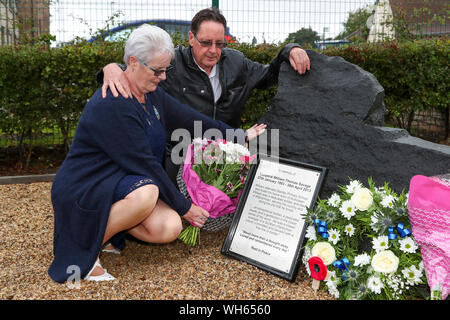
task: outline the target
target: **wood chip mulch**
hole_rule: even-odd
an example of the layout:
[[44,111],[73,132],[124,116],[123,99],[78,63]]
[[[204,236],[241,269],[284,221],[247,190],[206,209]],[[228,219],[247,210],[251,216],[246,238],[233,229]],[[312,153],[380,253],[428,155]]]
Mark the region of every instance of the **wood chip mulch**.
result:
[[38,299],[62,299],[66,300],[93,299],[192,299],[219,300],[223,299],[238,300],[242,299],[283,300],[333,300],[333,297],[322,291],[315,292],[311,287],[311,281],[302,265],[296,278],[292,283],[246,263],[232,259],[221,254],[220,250],[227,233],[227,229],[214,233],[202,232],[200,245],[190,248],[179,240],[163,245],[147,244],[129,241],[120,255],[102,253],[100,257],[101,263],[117,279],[112,282],[92,282],[80,281],[78,288],[53,282],[46,272],[52,260],[53,222],[53,212],[50,198],[51,182],[39,183],[0,185],[0,299]]

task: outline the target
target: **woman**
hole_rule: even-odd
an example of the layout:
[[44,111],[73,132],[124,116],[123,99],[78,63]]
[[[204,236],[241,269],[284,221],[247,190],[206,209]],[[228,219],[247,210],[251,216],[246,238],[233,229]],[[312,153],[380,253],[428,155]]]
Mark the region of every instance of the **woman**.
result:
[[[122,97],[114,98],[109,91],[106,99],[102,99],[100,88],[86,105],[80,118],[71,149],[53,181],[51,198],[55,214],[54,239],[54,259],[49,269],[49,274],[54,281],[65,282],[77,269],[81,278],[94,281],[114,280],[115,278],[103,269],[98,258],[101,248],[109,242],[115,245],[111,248],[123,249],[124,244],[123,235],[127,232],[139,240],[156,243],[167,243],[176,239],[182,228],[181,217],[202,228],[209,213],[186,199],[171,182],[162,165],[166,141],[165,131],[183,127],[190,131],[192,137],[194,130],[194,121],[202,121],[202,129],[217,128],[225,135],[225,130],[231,128],[223,122],[212,120],[186,105],[181,104],[158,87],[159,82],[165,79],[174,50],[170,36],[163,30],[155,26],[143,25],[132,32],[125,46],[124,60],[127,65],[126,76],[131,86],[133,97],[126,99]],[[249,140],[262,133],[266,125],[257,125],[245,132],[236,128]]]

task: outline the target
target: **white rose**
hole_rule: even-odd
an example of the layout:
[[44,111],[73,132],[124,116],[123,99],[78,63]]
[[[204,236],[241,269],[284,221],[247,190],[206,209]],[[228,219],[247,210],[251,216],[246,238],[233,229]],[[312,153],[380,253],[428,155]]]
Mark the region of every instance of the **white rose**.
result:
[[369,209],[371,206],[373,202],[373,198],[370,190],[366,188],[360,188],[355,191],[351,198],[351,201],[355,208],[361,211],[365,211]]
[[375,271],[385,273],[392,273],[397,271],[399,260],[392,251],[388,250],[387,250],[376,253],[373,257],[372,260],[371,265]]
[[336,260],[335,251],[333,247],[327,242],[319,242],[314,245],[314,246],[311,251],[311,256],[316,256],[322,259],[322,260],[325,265],[329,265],[330,264]]

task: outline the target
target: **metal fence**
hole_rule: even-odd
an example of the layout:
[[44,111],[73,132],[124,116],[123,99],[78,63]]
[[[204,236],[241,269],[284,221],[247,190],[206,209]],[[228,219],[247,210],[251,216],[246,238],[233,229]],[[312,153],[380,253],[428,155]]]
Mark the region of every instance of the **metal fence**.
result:
[[0,0],[0,18],[1,44],[10,44],[35,38],[47,33],[57,36],[55,44],[67,42],[77,37],[89,39],[100,29],[111,29],[127,22],[142,20],[156,21],[175,20],[189,22],[197,11],[209,6],[218,6],[226,17],[231,34],[240,42],[255,43],[280,43],[301,30],[310,30],[318,42],[340,39],[372,41],[377,41],[398,36],[400,21],[409,34],[436,35],[449,33],[449,14],[450,6],[448,0],[244,0],[138,0]]
[[[450,31],[449,15],[450,9],[450,1],[446,0],[244,0],[96,0],[0,0],[0,45],[5,45],[31,41],[51,33],[57,39],[51,44],[57,46],[77,38],[90,39],[100,30],[113,30],[121,25],[135,21],[157,22],[167,30],[174,26],[184,26],[185,29],[176,29],[185,32],[194,14],[205,7],[218,6],[228,21],[229,32],[239,42],[259,44],[264,42],[277,44],[288,39],[301,43],[306,39],[313,39],[313,45],[319,48],[329,45],[361,41],[381,41],[388,38],[448,35]],[[23,139],[18,135],[16,140],[6,140],[0,127],[0,147],[12,144]],[[53,140],[42,144],[57,144],[60,137],[49,132],[44,138]]]

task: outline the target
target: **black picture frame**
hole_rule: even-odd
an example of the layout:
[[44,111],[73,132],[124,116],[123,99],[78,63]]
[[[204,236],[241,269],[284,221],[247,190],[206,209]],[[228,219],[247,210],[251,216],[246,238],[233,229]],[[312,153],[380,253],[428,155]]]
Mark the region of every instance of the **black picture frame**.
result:
[[[294,242],[295,249],[291,255],[289,260],[282,263],[287,263],[289,267],[283,270],[264,261],[264,255],[271,255],[266,251],[257,249],[252,246],[253,251],[260,251],[264,253],[259,257],[254,258],[255,252],[246,255],[238,250],[233,250],[232,246],[236,237],[236,232],[241,222],[242,215],[247,204],[247,200],[250,194],[251,190],[257,190],[252,188],[255,181],[255,177],[260,170],[261,161],[268,161],[272,163],[278,163],[283,165],[283,167],[291,167],[299,172],[302,170],[315,172],[318,176],[314,189],[311,193],[312,197],[310,202],[308,208],[313,209],[317,200],[321,188],[327,173],[327,168],[320,166],[279,157],[275,157],[263,154],[259,154],[256,161],[251,167],[231,224],[221,249],[221,253],[235,259],[246,262],[268,272],[290,281],[294,281],[298,271],[298,265],[301,259],[302,247],[305,235],[307,225],[304,220],[304,217],[301,217],[303,223],[297,243]],[[244,231],[244,237],[247,238],[247,233]],[[242,244],[244,240],[239,239]],[[237,238],[242,237],[241,233]],[[251,236],[249,239],[255,240]],[[258,180],[260,179],[260,175],[258,175]],[[300,217],[302,213],[298,213]],[[266,243],[270,246],[272,244]],[[294,236],[298,237],[298,234]]]

